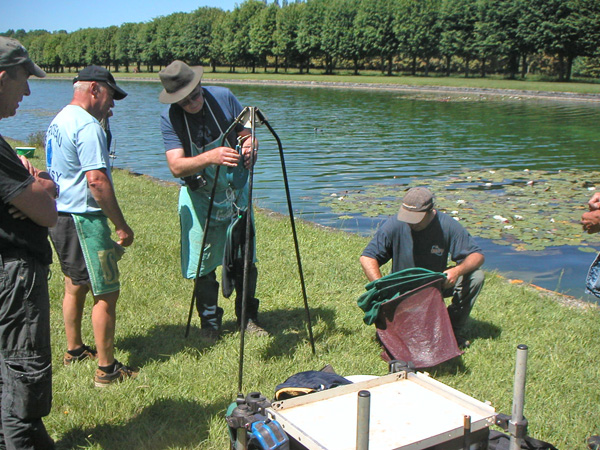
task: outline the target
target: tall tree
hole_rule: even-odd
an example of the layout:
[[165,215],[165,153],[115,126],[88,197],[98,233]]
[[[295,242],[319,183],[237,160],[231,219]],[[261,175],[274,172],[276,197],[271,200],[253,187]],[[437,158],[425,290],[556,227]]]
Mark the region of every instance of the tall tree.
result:
[[598,42],[600,42],[600,3],[596,0],[533,0],[540,11],[542,18],[539,35],[542,48],[549,54],[558,56],[559,62],[559,80],[570,81],[573,62],[577,56],[593,56],[598,53]]
[[187,59],[191,64],[196,65],[201,64],[205,61],[210,63],[211,57],[211,46],[216,25],[225,13],[224,11],[218,8],[206,7],[202,7],[190,14],[185,26],[184,39],[184,47],[186,50]]
[[326,58],[326,74],[332,74],[336,66],[336,61],[347,59],[352,60],[354,68],[354,73],[358,75],[358,70],[359,62],[363,54],[363,47],[361,46],[354,28],[354,22],[358,9],[358,0],[332,0],[328,2],[323,21],[323,28],[321,38],[321,46]]
[[153,72],[154,65],[158,64],[159,56],[157,46],[158,46],[156,30],[157,26],[156,21],[151,21],[153,22],[142,23],[138,29],[137,36],[136,34],[137,45],[140,51],[138,61],[138,71],[141,70],[141,64],[145,64],[148,68],[148,71]]
[[[304,61],[306,72],[309,73],[310,63],[311,59],[316,58],[323,55],[322,42],[321,37],[323,29],[323,17],[327,8],[328,0],[307,0],[306,4],[302,11],[300,22],[298,29],[297,48],[302,61]],[[302,73],[302,64],[299,71]]]
[[393,59],[398,51],[398,41],[394,32],[393,26],[394,22],[393,8],[394,4],[394,0],[360,0],[354,24],[356,36],[359,43],[362,47],[365,56],[380,58],[380,67],[383,74],[387,71],[387,75],[392,75]]
[[399,50],[411,59],[411,74],[416,75],[417,58],[422,58],[425,63],[425,74],[428,75],[430,59],[439,54],[439,47],[440,23],[438,19],[441,0],[398,0],[396,12],[394,20],[394,30],[399,42]]
[[446,71],[446,75],[449,76],[452,69],[452,57],[456,56],[463,59],[465,70],[465,75],[468,76],[470,62],[475,56],[475,47],[476,43],[475,28],[478,17],[476,0],[443,0],[440,11],[440,25],[441,29],[439,46],[441,55],[445,58]]
[[289,65],[297,62],[302,63],[298,49],[296,45],[298,37],[298,28],[303,13],[304,3],[293,3],[284,6],[278,10],[276,18],[276,28],[274,38],[274,44],[273,53],[275,57],[275,72],[278,73],[279,59],[281,56],[284,60],[285,69],[287,72]]
[[116,46],[115,51],[115,58],[119,63],[125,67],[125,71],[129,72],[130,65],[137,61],[137,56],[139,52],[139,46],[136,37],[138,31],[139,25],[135,23],[124,23],[119,28],[115,36],[115,42]]
[[269,6],[259,11],[257,15],[252,18],[249,32],[250,42],[250,52],[256,59],[259,64],[263,64],[265,68],[265,73],[267,70],[267,58],[273,56],[273,50],[276,44],[275,42],[277,25],[277,15],[280,8],[276,3],[271,3]]

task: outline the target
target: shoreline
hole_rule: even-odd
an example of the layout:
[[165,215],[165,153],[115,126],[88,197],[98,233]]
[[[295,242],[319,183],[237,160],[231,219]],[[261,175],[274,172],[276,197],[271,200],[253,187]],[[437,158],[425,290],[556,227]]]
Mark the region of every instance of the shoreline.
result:
[[[272,80],[226,79],[217,79],[206,77],[202,79],[209,84],[255,85],[272,86],[295,87],[326,88],[339,89],[372,90],[394,92],[403,92],[424,93],[434,95],[469,95],[479,97],[483,96],[508,97],[512,99],[526,98],[531,99],[540,99],[560,101],[600,102],[600,94],[593,94],[553,91],[542,91],[507,89],[458,87],[438,85],[432,86],[424,86],[384,83],[363,83],[326,81]],[[132,77],[115,75],[116,81],[160,82],[157,73],[155,78],[143,77]],[[55,76],[50,76],[45,79],[54,80],[61,80],[67,78]]]
[[[488,270],[484,269],[484,272],[500,277],[509,284],[516,285],[523,285],[526,289],[537,292],[541,296],[548,297],[564,306],[580,309],[600,309],[600,304],[570,295],[544,288],[535,284],[526,282],[522,280],[509,278],[499,273],[495,270]],[[124,169],[116,168],[115,170],[123,171],[131,176],[138,177],[143,177],[158,185],[166,187],[177,187],[181,185],[176,181],[168,181],[149,175]],[[316,228],[332,232],[347,233],[348,232],[299,218],[295,216],[295,220],[303,222]],[[287,215],[263,207],[253,206],[257,211],[271,217],[286,218]]]

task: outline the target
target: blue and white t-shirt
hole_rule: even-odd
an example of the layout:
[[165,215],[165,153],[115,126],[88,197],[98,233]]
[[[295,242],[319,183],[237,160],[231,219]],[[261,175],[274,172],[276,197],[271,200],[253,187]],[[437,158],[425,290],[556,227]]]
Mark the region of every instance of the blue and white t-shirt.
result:
[[59,212],[76,213],[90,213],[102,211],[93,197],[87,183],[86,172],[91,170],[106,169],[108,177],[112,180],[109,167],[109,155],[107,146],[106,135],[98,120],[81,107],[74,105],[66,105],[53,120],[46,134],[46,155],[48,172],[59,188],[59,196],[57,200],[57,208]]

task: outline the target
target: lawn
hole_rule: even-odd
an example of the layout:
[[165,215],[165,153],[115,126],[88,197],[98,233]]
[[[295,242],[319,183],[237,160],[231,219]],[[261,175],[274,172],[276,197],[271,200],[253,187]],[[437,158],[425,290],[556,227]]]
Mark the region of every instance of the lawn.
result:
[[[236,398],[238,382],[239,335],[236,331],[232,300],[221,299],[225,310],[223,339],[211,346],[199,338],[199,319],[195,314],[189,338],[183,338],[193,283],[182,279],[179,272],[179,226],[176,211],[178,187],[121,171],[114,172],[117,195],[136,237],[120,264],[122,284],[116,331],[116,356],[121,361],[141,368],[138,378],[104,389],[93,388],[94,362],[86,362],[66,367],[61,364],[65,343],[61,312],[62,278],[58,265],[54,263],[50,283],[52,342],[54,364],[53,409],[45,422],[59,449],[224,449],[229,445],[224,416],[228,405]],[[474,309],[467,333],[472,345],[463,356],[430,370],[431,377],[482,401],[488,401],[500,412],[511,413],[514,367],[517,344],[527,344],[529,349],[525,411],[531,436],[551,442],[562,450],[583,450],[588,436],[600,433],[600,369],[595,360],[600,353],[598,334],[599,313],[596,307],[564,304],[527,286],[511,284],[495,273],[487,273],[486,285]],[[242,392],[259,391],[272,398],[275,386],[297,371],[317,370],[330,363],[340,375],[387,373],[387,365],[380,357],[373,327],[364,325],[356,300],[363,291],[366,280],[357,260],[368,239],[303,222],[296,222],[317,353],[311,353],[289,219],[261,209],[256,214],[259,281],[257,295],[261,301],[260,321],[273,335],[265,338],[246,336]],[[89,299],[84,315],[84,342],[93,344]],[[34,163],[42,165],[42,158],[34,158]]]

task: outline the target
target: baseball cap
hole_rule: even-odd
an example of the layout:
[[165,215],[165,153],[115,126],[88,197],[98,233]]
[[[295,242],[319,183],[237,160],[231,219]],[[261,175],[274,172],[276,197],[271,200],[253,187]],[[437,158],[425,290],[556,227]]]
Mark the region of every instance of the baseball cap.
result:
[[31,60],[25,47],[21,45],[19,41],[15,39],[0,36],[0,69],[6,69],[13,66],[22,65],[28,70],[30,74],[40,78],[47,76],[45,72]]
[[103,82],[110,86],[115,91],[113,99],[120,100],[124,98],[128,95],[125,91],[118,87],[114,78],[110,72],[103,67],[95,65],[90,65],[81,70],[77,76],[73,79],[73,83],[80,81],[92,81]]
[[405,195],[402,202],[402,205],[397,216],[397,220],[411,224],[419,223],[432,208],[434,204],[432,191],[424,187],[416,187],[410,189]]

